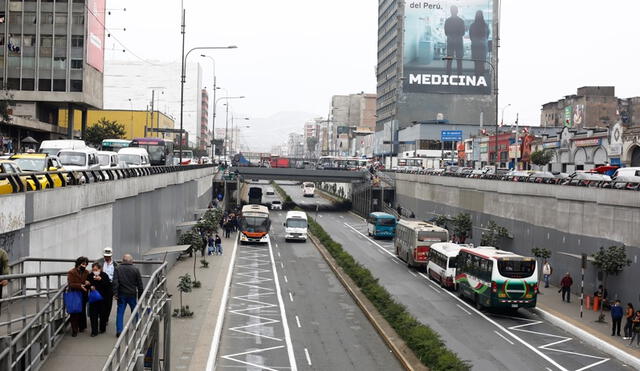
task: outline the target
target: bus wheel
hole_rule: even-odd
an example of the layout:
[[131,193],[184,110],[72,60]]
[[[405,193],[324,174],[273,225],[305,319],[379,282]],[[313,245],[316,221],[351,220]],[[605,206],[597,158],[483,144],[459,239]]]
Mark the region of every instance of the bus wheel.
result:
[[483,307],[480,301],[479,295],[477,294],[475,294],[474,301],[476,309],[481,310]]

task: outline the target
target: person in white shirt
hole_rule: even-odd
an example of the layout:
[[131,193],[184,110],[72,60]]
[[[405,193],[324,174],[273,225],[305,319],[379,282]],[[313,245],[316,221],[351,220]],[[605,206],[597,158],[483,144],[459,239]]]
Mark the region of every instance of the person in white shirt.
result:
[[552,269],[548,261],[545,261],[543,267],[543,277],[545,284],[545,288],[548,288],[549,286],[550,275],[552,274]]
[[[102,265],[102,271],[108,275],[111,282],[113,281],[114,274],[115,270],[118,266],[118,264],[113,258],[113,251],[111,247],[105,247],[103,251],[103,257],[96,261]],[[106,298],[105,296],[104,301],[105,299],[106,316],[107,320],[109,317],[111,312],[113,296]]]

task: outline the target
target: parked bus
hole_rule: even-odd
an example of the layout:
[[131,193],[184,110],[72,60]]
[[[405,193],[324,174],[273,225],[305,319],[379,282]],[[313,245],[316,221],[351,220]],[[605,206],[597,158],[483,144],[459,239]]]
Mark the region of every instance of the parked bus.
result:
[[405,261],[409,267],[414,267],[420,269],[426,268],[428,261],[428,255],[430,247],[433,243],[449,241],[449,234],[447,230],[432,224],[421,221],[400,220],[397,224],[394,242],[396,250],[396,254],[400,259]]
[[467,246],[448,242],[441,243],[436,243],[432,244],[429,253],[427,268],[427,273],[430,278],[440,283],[441,286],[454,290],[456,286],[455,282],[456,272],[456,265],[457,257],[462,247]]
[[252,204],[253,205],[247,205],[242,208],[242,215],[239,222],[240,230],[240,240],[241,244],[248,243],[268,243],[268,235],[271,223],[268,208],[264,206]]
[[369,236],[373,236],[375,238],[383,237],[386,238],[392,238],[395,236],[397,220],[396,217],[390,214],[382,212],[374,212],[369,215],[367,222],[367,231]]
[[315,184],[311,182],[304,182],[302,188],[303,186],[303,196],[306,197],[314,197],[315,189]]
[[481,246],[476,248],[461,248],[457,260],[456,282],[459,295],[470,298],[478,307],[512,309],[523,307],[528,308],[536,306],[538,287],[538,277],[536,260],[532,257],[526,257],[492,247]]
[[119,139],[104,139],[101,144],[101,150],[104,151],[111,152],[115,152],[117,153],[120,149],[129,147],[131,143],[131,140]]
[[290,211],[286,213],[286,218],[284,223],[285,231],[285,240],[298,240],[307,241],[307,236],[308,222],[306,213],[299,211]]
[[136,138],[131,141],[130,147],[137,147],[146,149],[149,156],[151,166],[160,166],[173,165],[173,142],[171,141],[160,138]]

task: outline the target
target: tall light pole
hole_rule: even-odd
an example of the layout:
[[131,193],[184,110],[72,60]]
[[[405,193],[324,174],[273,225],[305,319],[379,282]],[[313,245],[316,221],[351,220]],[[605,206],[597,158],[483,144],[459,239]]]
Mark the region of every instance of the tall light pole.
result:
[[223,100],[227,101],[226,105],[226,109],[225,130],[225,135],[223,144],[225,161],[226,159],[227,154],[228,126],[228,117],[229,119],[228,110],[228,100],[233,99],[243,99],[246,97],[244,96],[238,96],[232,97],[226,96],[224,97],[218,98],[214,103],[214,107],[216,106],[219,101]]
[[211,141],[212,151],[211,155],[213,161],[215,157],[215,131],[216,109],[216,105],[215,105],[217,93],[217,89],[219,89],[217,86],[216,67],[216,63],[214,58],[205,54],[201,54],[201,57],[210,59],[212,61],[213,69],[212,71],[213,75],[213,101],[214,103],[212,117],[212,136]]
[[[238,129],[236,125],[235,124],[235,120],[237,119],[249,121],[250,119],[246,117],[242,118],[238,118],[233,115],[233,112],[231,116],[232,126],[232,136],[231,134],[232,140],[232,144],[233,144],[231,148],[233,153],[237,153],[238,147],[236,143],[237,143],[238,135],[237,131]],[[235,150],[234,152],[234,148],[235,146]]]
[[187,59],[190,53],[196,50],[206,50],[229,49],[234,49],[238,47],[233,45],[232,46],[214,47],[216,46],[195,47],[191,49],[185,54],[185,31],[186,11],[182,5],[182,20],[181,31],[182,37],[181,80],[180,112],[180,124],[179,143],[179,147],[180,153],[179,158],[180,164],[182,161],[183,137],[184,124],[183,126],[184,110],[184,86],[186,79],[186,65]]

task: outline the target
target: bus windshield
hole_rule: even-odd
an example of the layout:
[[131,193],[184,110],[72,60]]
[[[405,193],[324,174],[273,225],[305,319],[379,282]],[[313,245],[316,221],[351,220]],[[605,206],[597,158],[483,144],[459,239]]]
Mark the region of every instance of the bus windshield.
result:
[[241,230],[245,232],[254,233],[263,233],[268,232],[269,224],[269,219],[266,217],[251,216],[247,216],[242,218],[241,226]]
[[286,222],[286,227],[291,228],[307,228],[307,221],[303,219],[288,219]]
[[448,262],[448,268],[457,268],[457,257],[449,257]]
[[524,278],[532,276],[534,272],[536,263],[532,260],[498,260],[498,269],[500,274],[505,277],[510,278]]
[[424,231],[420,231],[422,232],[418,232],[418,241],[423,242],[446,242],[448,239],[448,235],[446,232]]

